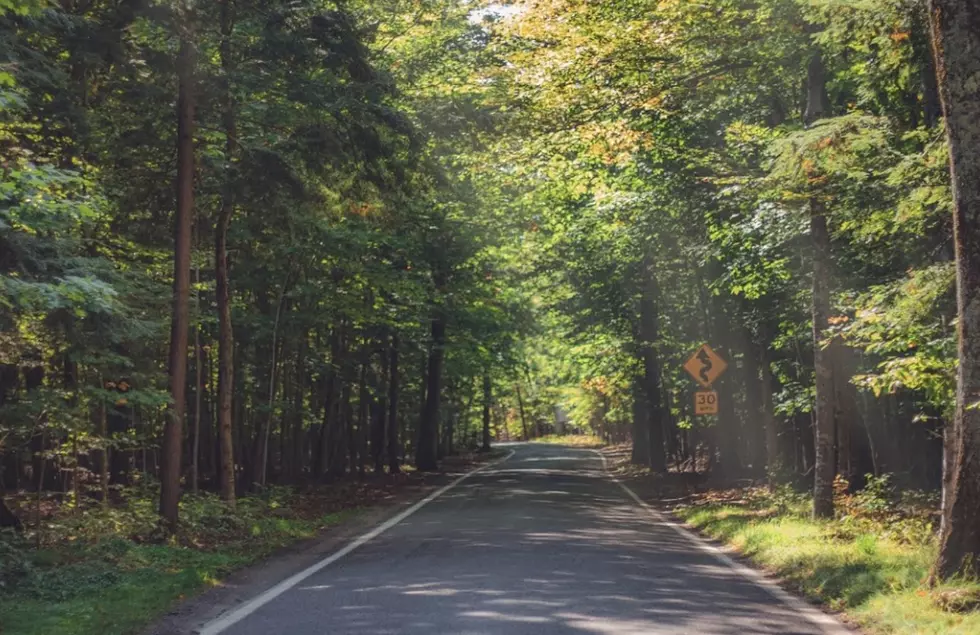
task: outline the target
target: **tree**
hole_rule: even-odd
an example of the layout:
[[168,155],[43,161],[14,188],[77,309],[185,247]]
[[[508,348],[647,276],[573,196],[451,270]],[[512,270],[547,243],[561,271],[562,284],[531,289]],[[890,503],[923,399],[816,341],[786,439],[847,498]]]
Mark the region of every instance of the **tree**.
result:
[[224,159],[226,163],[226,176],[221,198],[221,204],[215,228],[215,272],[218,321],[218,352],[217,425],[218,429],[220,485],[222,498],[231,505],[235,505],[236,491],[235,465],[232,428],[233,424],[232,399],[234,371],[234,337],[232,320],[227,247],[229,226],[234,212],[235,183],[233,177],[234,164],[237,147],[237,130],[231,86],[232,60],[232,33],[233,29],[232,0],[223,0],[221,7],[221,39],[220,52],[223,77],[222,106],[222,120],[225,137]]
[[187,357],[189,326],[191,243],[194,208],[194,185],[195,163],[194,137],[195,123],[195,92],[194,88],[195,56],[194,31],[188,9],[184,6],[181,18],[180,44],[177,59],[178,87],[177,112],[177,153],[176,210],[175,219],[173,302],[169,358],[169,379],[171,398],[171,410],[166,422],[163,437],[161,475],[160,515],[170,531],[175,531],[178,523],[178,508],[182,467],[181,460],[184,416],[186,408]]
[[980,410],[977,405],[980,388],[980,150],[980,17],[980,4],[975,0],[930,0],[929,5],[936,64],[949,144],[954,204],[954,233],[958,306],[958,366],[955,416],[947,432],[940,550],[934,569],[935,577],[946,579],[958,574],[980,575]]

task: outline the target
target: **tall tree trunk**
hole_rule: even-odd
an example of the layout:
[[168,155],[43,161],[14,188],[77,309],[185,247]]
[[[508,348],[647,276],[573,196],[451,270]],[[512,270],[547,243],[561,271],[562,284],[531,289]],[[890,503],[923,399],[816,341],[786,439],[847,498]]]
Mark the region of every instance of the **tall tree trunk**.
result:
[[231,38],[233,25],[231,13],[231,0],[223,0],[221,10],[221,37],[220,54],[223,77],[221,101],[222,121],[225,137],[225,171],[221,204],[215,230],[215,258],[216,298],[218,318],[218,358],[217,419],[219,454],[219,477],[222,499],[232,507],[236,505],[234,446],[232,427],[233,422],[234,344],[227,251],[227,235],[234,209],[235,188],[233,167],[237,146],[236,122],[229,75],[232,69]]
[[195,54],[191,25],[185,23],[181,39],[177,62],[179,89],[177,108],[177,165],[173,299],[172,322],[169,356],[169,378],[171,402],[163,433],[161,475],[161,488],[159,512],[168,530],[172,532],[177,529],[181,470],[181,450],[186,402],[190,278],[191,240],[194,199],[194,118],[195,108],[193,80],[195,63]]
[[[297,354],[294,375],[294,399],[292,411],[292,431],[290,437],[290,445],[291,449],[288,453],[289,460],[288,473],[292,482],[298,482],[302,476],[305,464],[304,439],[304,423],[305,419],[304,400],[305,389],[308,384],[306,373],[306,355],[308,347],[308,333],[304,331],[301,335]],[[285,455],[283,461],[287,460]]]
[[382,338],[379,351],[380,365],[380,373],[375,380],[376,396],[374,400],[374,404],[371,427],[371,452],[375,473],[380,474],[384,473],[385,453],[385,438],[387,427],[386,418],[388,414],[387,403],[387,397],[384,384],[388,380],[389,354],[386,344],[386,338]]
[[290,274],[288,274],[280,290],[273,327],[271,346],[271,356],[268,401],[267,399],[268,412],[261,429],[260,436],[260,446],[258,472],[258,484],[263,487],[267,484],[268,462],[271,429],[275,410],[274,403],[276,390],[278,355],[278,337],[281,317],[285,301],[285,295],[288,289]]
[[434,471],[438,469],[437,452],[438,435],[440,416],[440,405],[445,338],[445,318],[440,307],[431,323],[432,344],[428,359],[426,396],[423,414],[420,421],[416,451],[416,468],[422,471]]
[[400,472],[399,457],[400,442],[399,435],[398,403],[399,399],[399,336],[396,332],[392,334],[391,343],[388,387],[387,448],[389,473],[394,474]]
[[648,406],[643,386],[643,377],[640,373],[634,377],[632,384],[632,440],[631,463],[635,465],[641,465],[648,466],[650,462],[649,453],[649,421]]
[[365,337],[358,381],[358,406],[356,435],[350,444],[354,451],[352,455],[352,471],[355,464],[359,476],[363,477],[365,473],[367,432],[370,410],[370,390],[369,385],[370,377],[369,368],[370,364],[368,350],[368,341]]
[[648,424],[647,436],[649,464],[652,471],[661,472],[666,470],[666,457],[664,443],[664,434],[666,422],[665,410],[662,401],[662,383],[660,361],[657,349],[659,338],[659,319],[658,310],[659,288],[653,258],[648,255],[644,260],[643,269],[643,286],[640,304],[640,331],[643,368],[643,388],[647,406]]
[[201,343],[201,337],[200,318],[201,314],[200,289],[200,267],[195,270],[196,283],[198,288],[195,295],[198,322],[195,326],[194,333],[195,377],[194,418],[192,435],[191,464],[191,490],[196,494],[199,488],[199,464],[202,404],[203,364],[203,353]]
[[333,459],[332,453],[334,440],[334,431],[338,417],[338,395],[339,375],[341,360],[341,342],[340,327],[336,326],[332,331],[329,337],[330,343],[330,359],[325,381],[323,415],[318,442],[318,446],[314,459],[314,473],[318,478],[328,474],[332,467]]
[[822,213],[822,205],[814,198],[812,204],[810,228],[814,259],[812,308],[816,394],[814,437],[815,442],[814,493],[814,516],[819,518],[832,517],[834,512],[833,483],[835,470],[834,455],[835,412],[833,364],[830,351],[824,344],[823,340],[830,313],[829,264],[830,241],[826,218]]
[[778,425],[773,402],[773,379],[771,365],[766,345],[759,345],[759,362],[761,370],[761,380],[760,387],[761,391],[762,415],[764,421],[766,460],[766,473],[770,488],[774,488],[782,468],[779,444],[779,436]]
[[490,439],[491,437],[490,430],[492,399],[492,384],[489,370],[485,370],[483,377],[483,398],[482,425],[482,442],[481,451],[486,452],[490,452]]
[[515,388],[519,407],[519,412],[521,420],[524,438],[525,441],[529,440],[529,433],[526,418],[523,400],[519,384],[515,384]]
[[943,580],[960,573],[973,577],[980,576],[980,410],[975,406],[980,399],[980,0],[930,0],[929,5],[936,64],[949,143],[954,200],[954,237],[957,267],[959,363],[955,413],[947,449],[940,552],[934,568],[934,575]]
[[[813,515],[819,518],[832,517],[834,512],[833,497],[835,410],[833,360],[829,349],[823,345],[824,333],[828,326],[831,308],[830,280],[831,276],[831,244],[824,204],[815,194],[810,201],[810,233],[813,263],[812,313],[816,394],[814,435],[815,445],[814,492]],[[821,54],[813,53],[808,70],[808,105],[805,117],[808,125],[829,114],[824,65]]]

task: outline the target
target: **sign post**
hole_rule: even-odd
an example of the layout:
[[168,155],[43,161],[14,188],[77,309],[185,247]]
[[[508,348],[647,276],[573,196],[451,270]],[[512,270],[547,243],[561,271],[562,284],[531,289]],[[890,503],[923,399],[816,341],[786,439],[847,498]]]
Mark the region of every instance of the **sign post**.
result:
[[706,390],[695,393],[695,415],[718,415],[718,393],[710,389],[712,385],[724,372],[729,364],[706,344],[700,347],[688,360],[684,365],[684,369]]

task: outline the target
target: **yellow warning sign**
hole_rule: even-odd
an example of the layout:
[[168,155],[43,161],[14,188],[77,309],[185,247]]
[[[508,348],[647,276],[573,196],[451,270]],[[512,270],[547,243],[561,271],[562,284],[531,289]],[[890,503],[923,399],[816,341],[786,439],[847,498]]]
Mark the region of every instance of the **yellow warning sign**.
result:
[[706,388],[711,386],[724,372],[727,368],[727,363],[706,344],[696,351],[692,356],[684,365],[685,370],[700,384]]
[[717,392],[711,391],[704,391],[695,393],[695,415],[718,415],[718,397]]

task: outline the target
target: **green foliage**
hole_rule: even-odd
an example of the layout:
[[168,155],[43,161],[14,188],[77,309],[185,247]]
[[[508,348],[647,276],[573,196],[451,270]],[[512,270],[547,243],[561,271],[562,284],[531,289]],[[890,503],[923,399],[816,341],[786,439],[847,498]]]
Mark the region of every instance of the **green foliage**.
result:
[[319,531],[348,517],[352,511],[326,512],[315,499],[304,499],[288,488],[272,488],[262,496],[243,498],[235,511],[213,495],[185,496],[182,502],[183,524],[176,541],[161,542],[156,514],[156,492],[150,488],[123,491],[124,507],[90,507],[74,512],[67,510],[47,524],[49,543],[37,551],[32,544],[10,533],[0,537],[0,609],[4,631],[12,634],[56,633],[131,633],[170,608],[174,601],[215,583],[235,569],[250,564],[295,541],[314,536]]

